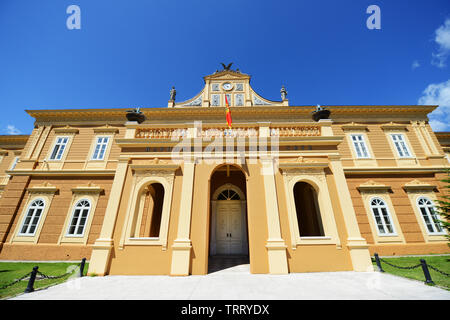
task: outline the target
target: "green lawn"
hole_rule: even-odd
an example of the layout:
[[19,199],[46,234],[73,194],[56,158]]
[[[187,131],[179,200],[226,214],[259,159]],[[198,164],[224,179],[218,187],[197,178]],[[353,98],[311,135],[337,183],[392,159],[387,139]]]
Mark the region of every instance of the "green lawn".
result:
[[[38,266],[39,267],[38,271],[48,276],[59,276],[73,270],[71,273],[59,279],[40,279],[39,275],[38,275],[34,284],[34,289],[45,288],[65,281],[75,274],[79,274],[79,268],[77,267],[74,271],[74,266],[78,266],[79,262],[65,263],[22,262],[0,262],[0,288],[15,281],[16,280],[31,272],[34,266]],[[28,278],[27,278],[4,289],[0,289],[0,299],[4,299],[8,297],[12,297],[24,292],[28,284]],[[84,269],[84,275],[86,275],[88,268],[88,263],[86,263]]]
[[[404,267],[414,266],[420,264],[420,259],[424,259],[428,265],[430,265],[450,275],[450,256],[434,256],[412,257],[380,258],[394,265]],[[425,281],[425,277],[421,266],[411,270],[400,269],[390,266],[382,261],[381,265],[384,271],[391,274],[404,277],[422,281]],[[435,285],[450,290],[450,277],[443,275],[429,267],[430,275]],[[372,260],[376,271],[378,270],[374,258]]]

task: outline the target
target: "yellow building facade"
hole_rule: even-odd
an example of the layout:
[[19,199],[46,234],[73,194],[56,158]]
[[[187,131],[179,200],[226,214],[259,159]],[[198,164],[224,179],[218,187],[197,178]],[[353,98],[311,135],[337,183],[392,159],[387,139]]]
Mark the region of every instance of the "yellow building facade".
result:
[[[444,192],[442,180],[449,165],[446,150],[428,124],[427,115],[438,106],[326,106],[331,116],[313,120],[314,106],[290,106],[284,87],[281,101],[269,101],[251,89],[249,74],[226,69],[204,77],[204,86],[198,95],[186,101],[176,102],[174,89],[167,107],[136,109],[137,119],[128,118],[127,109],[29,110],[28,114],[35,118],[35,126],[30,136],[17,139],[12,145],[0,138],[1,168],[3,179],[0,203],[0,260],[76,260],[86,257],[90,261],[88,274],[154,274],[179,276],[206,274],[213,257],[248,257],[251,273],[285,274],[295,272],[342,271],[372,271],[371,254],[387,255],[449,253],[444,231],[439,225],[434,203]],[[233,122],[230,130],[225,119],[225,95],[230,105]]]

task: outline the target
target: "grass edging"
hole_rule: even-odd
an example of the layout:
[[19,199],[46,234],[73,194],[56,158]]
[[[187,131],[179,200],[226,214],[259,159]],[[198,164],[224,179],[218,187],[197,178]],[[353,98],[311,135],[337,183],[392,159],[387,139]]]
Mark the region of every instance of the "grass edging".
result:
[[[414,266],[420,263],[420,259],[424,259],[428,265],[430,265],[448,274],[450,273],[450,255],[425,255],[421,256],[410,256],[388,257],[379,257],[382,259],[381,264],[383,270],[387,273],[397,276],[414,280],[421,281],[425,286],[425,277],[421,266],[414,269],[399,269],[391,266],[383,262],[383,260],[397,266],[405,267]],[[436,271],[430,268],[428,268],[432,279],[435,285],[430,284],[430,286],[434,286],[445,290],[450,291],[450,277],[443,275]],[[374,267],[378,272],[378,268],[373,257],[372,259]]]
[[[62,275],[73,269],[72,272],[58,279],[44,279],[37,277],[34,283],[34,290],[39,291],[65,282],[71,279],[79,277],[79,263],[73,262],[0,262],[0,288],[21,278],[32,270],[34,266],[38,266],[41,273],[50,276],[57,276]],[[29,276],[27,278],[8,287],[0,290],[0,299],[3,300],[15,297],[24,294],[25,289],[27,288]],[[88,264],[86,261],[83,274],[85,276],[88,269]],[[77,265],[77,269],[73,267]]]

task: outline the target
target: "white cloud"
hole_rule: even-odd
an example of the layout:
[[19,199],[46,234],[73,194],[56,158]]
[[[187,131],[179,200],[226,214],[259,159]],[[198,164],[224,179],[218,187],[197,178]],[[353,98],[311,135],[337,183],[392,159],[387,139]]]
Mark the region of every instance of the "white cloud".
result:
[[429,123],[433,130],[433,131],[437,132],[444,131],[448,131],[448,124],[446,123],[444,123],[438,120],[430,120]]
[[13,125],[7,125],[6,129],[4,130],[6,131],[8,135],[16,135],[21,133],[21,131]]
[[414,70],[415,69],[419,67],[420,67],[420,63],[416,60],[414,61],[413,62],[411,68]]
[[429,116],[430,124],[434,131],[450,131],[450,80],[441,83],[433,84],[428,85],[419,99],[417,104],[424,105],[440,105]]
[[450,53],[450,18],[447,18],[444,23],[444,25],[440,26],[435,32],[435,41],[439,47],[437,53],[432,54],[433,59],[432,60],[432,64],[440,68],[444,68],[446,65],[446,60]]

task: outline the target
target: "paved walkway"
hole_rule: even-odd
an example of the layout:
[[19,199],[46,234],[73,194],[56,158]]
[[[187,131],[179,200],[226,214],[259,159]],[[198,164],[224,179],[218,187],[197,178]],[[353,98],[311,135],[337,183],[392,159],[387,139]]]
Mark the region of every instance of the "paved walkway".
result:
[[265,275],[249,273],[249,264],[239,265],[202,276],[175,277],[165,276],[121,276],[87,277],[71,279],[65,283],[31,293],[18,296],[13,299],[34,300],[64,300],[68,299],[81,300],[197,300],[301,300],[318,299],[329,300],[333,299],[344,300],[350,299],[363,300],[394,300],[398,299],[407,300],[411,299],[428,300],[450,300],[450,292],[436,287],[426,286],[423,282],[411,280],[379,272],[336,272],[314,273],[294,273],[286,275]]

